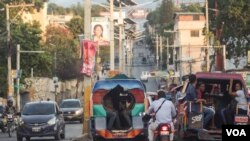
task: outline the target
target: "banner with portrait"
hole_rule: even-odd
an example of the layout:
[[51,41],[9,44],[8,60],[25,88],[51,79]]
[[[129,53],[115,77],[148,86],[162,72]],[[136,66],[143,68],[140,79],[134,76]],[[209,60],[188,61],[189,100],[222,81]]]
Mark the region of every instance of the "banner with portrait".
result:
[[96,42],[100,46],[108,46],[110,43],[110,23],[107,17],[92,17],[91,30],[92,40]]
[[94,42],[90,40],[83,40],[82,43],[82,53],[83,51],[82,56],[83,54],[82,58],[83,60],[82,66],[81,73],[86,75],[90,77],[91,77],[92,73],[94,69],[95,63],[95,58],[97,45],[96,42]]

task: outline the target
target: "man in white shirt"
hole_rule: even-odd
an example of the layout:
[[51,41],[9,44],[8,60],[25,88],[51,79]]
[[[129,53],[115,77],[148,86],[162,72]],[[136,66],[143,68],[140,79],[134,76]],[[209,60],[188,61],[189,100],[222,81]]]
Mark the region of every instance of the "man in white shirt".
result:
[[[173,117],[177,116],[176,115],[176,111],[173,103],[171,102],[173,101],[166,100],[165,92],[163,91],[159,91],[158,94],[158,100],[155,100],[150,106],[148,110],[148,114],[156,112],[159,107],[160,107],[160,109],[158,111],[155,116],[156,121],[151,122],[148,128],[148,137],[149,141],[153,141],[153,138],[154,132],[160,123],[169,123],[171,126],[171,131],[172,131],[170,135],[170,141],[173,141],[173,130],[174,132]],[[162,106],[161,107],[160,106],[162,103]]]

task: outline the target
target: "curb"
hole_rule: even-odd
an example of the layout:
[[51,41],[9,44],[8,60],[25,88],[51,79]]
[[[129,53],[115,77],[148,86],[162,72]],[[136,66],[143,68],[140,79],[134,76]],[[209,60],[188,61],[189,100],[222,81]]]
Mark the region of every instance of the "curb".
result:
[[76,138],[70,141],[92,141],[92,139],[90,135],[85,133],[86,134],[81,135],[81,136]]

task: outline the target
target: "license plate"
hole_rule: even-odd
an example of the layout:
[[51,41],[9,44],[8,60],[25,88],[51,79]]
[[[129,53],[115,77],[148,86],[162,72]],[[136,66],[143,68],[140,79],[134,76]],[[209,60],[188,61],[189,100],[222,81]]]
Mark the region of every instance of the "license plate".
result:
[[32,132],[40,132],[41,131],[41,127],[33,127],[32,130]]
[[160,135],[169,135],[169,131],[160,131]]
[[235,122],[238,123],[236,122],[243,123],[247,123],[248,121],[248,117],[246,116],[235,116]]
[[126,133],[122,133],[120,132],[118,133],[114,133],[113,136],[116,137],[126,137]]
[[7,118],[12,118],[12,115],[7,115]]

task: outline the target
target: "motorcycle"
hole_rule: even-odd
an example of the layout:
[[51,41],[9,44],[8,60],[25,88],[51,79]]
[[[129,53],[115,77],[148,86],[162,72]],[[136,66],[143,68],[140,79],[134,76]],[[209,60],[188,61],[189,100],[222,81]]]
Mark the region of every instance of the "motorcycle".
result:
[[8,133],[9,137],[12,137],[12,133],[15,131],[16,127],[16,119],[13,114],[6,114],[5,118],[4,119],[5,127],[4,127],[6,132]]
[[172,126],[168,123],[161,123],[161,125],[160,123],[154,133],[154,141],[170,141],[171,127]]
[[[154,132],[154,139],[152,140],[157,141],[170,141],[171,131],[172,133],[171,129],[171,125],[168,123],[161,123],[161,125],[160,123]],[[154,112],[153,114],[149,114],[143,113],[141,114],[143,122],[146,124],[150,124],[153,120],[154,115],[155,116]]]

